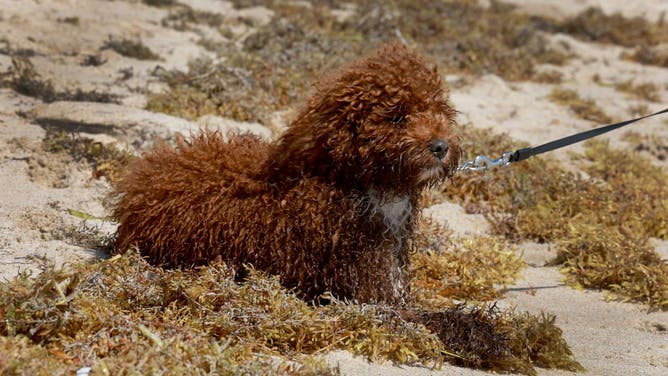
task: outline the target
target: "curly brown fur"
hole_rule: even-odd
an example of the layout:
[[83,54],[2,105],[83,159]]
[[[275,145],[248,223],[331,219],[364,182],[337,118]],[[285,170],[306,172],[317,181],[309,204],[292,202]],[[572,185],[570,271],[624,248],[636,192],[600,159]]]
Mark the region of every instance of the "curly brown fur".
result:
[[[408,247],[419,213],[418,198],[425,187],[442,182],[454,173],[461,151],[452,132],[455,112],[449,105],[438,73],[413,52],[402,46],[387,47],[320,82],[314,94],[278,141],[269,144],[253,136],[235,136],[226,141],[221,133],[206,131],[188,140],[179,140],[176,148],[161,144],[133,164],[115,188],[116,205],[112,216],[120,223],[116,247],[119,252],[135,245],[151,263],[171,267],[189,267],[220,259],[238,268],[245,263],[278,276],[285,287],[294,288],[304,298],[312,300],[328,290],[336,297],[366,302],[402,302],[408,289]],[[434,141],[445,141],[439,150]]]

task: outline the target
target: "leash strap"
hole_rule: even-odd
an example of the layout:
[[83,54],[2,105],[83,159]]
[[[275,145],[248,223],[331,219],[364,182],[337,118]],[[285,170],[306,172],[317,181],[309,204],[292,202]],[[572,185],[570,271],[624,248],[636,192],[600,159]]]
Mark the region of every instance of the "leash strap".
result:
[[524,148],[515,151],[510,157],[509,162],[518,162],[526,159],[530,157],[557,149],[594,137],[647,118],[665,113],[668,113],[668,108],[664,109],[664,110],[641,117],[616,123],[569,136],[535,147]]
[[505,152],[500,158],[493,160],[484,155],[479,155],[472,161],[466,162],[459,167],[457,171],[469,170],[472,171],[486,171],[493,167],[509,165],[511,163],[525,160],[533,156],[558,149],[611,131],[647,118],[666,113],[668,113],[668,107],[664,110],[640,117],[608,125],[555,140],[536,147],[530,147],[517,150],[513,152]]

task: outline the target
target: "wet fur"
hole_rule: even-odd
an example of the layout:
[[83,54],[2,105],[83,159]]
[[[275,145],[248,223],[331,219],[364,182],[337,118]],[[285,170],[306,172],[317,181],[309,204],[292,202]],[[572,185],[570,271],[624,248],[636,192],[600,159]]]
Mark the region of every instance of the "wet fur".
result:
[[[246,263],[280,277],[281,283],[309,301],[328,291],[338,298],[367,302],[402,303],[409,292],[408,258],[409,246],[419,214],[419,195],[425,187],[442,182],[456,169],[460,153],[453,131],[455,112],[448,103],[439,74],[413,52],[402,46],[388,46],[374,54],[351,65],[317,84],[315,93],[304,106],[294,121],[277,141],[268,143],[253,136],[233,136],[227,141],[220,133],[208,131],[177,142],[176,148],[162,143],[133,163],[115,188],[114,218],[119,222],[116,247],[120,253],[134,246],[153,264],[169,267],[191,267],[220,259],[239,269]],[[437,160],[427,147],[432,139],[446,139],[451,148],[443,160]]]

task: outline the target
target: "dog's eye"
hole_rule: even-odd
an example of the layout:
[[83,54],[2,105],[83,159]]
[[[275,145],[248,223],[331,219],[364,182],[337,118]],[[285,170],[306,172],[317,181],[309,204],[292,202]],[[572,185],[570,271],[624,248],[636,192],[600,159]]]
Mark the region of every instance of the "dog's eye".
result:
[[389,112],[387,120],[391,123],[397,125],[404,125],[407,121],[407,116],[409,112],[407,107],[404,103],[400,103],[392,107]]
[[405,123],[406,121],[406,116],[404,115],[396,115],[389,119],[390,123],[397,125],[401,125]]

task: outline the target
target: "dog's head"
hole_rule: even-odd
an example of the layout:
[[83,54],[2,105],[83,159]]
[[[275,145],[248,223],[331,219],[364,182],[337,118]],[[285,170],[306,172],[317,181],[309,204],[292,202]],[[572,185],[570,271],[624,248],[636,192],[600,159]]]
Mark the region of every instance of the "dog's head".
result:
[[272,163],[274,169],[289,179],[298,179],[304,176],[317,176],[344,186],[364,190],[372,188],[383,191],[408,192],[443,180],[452,175],[457,167],[461,151],[453,131],[455,112],[448,102],[440,77],[435,68],[430,67],[415,53],[400,45],[386,46],[371,56],[357,62],[316,85],[316,92],[278,142]]

